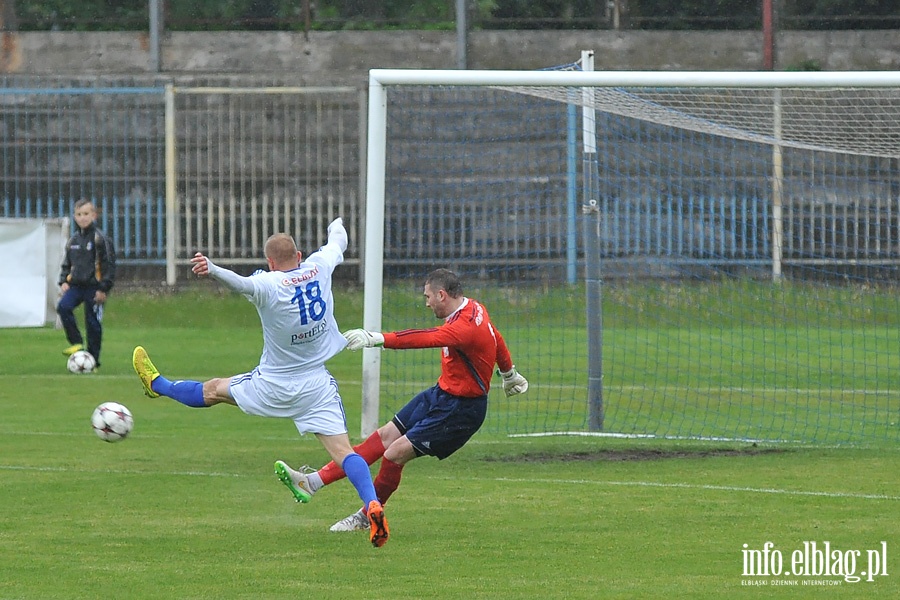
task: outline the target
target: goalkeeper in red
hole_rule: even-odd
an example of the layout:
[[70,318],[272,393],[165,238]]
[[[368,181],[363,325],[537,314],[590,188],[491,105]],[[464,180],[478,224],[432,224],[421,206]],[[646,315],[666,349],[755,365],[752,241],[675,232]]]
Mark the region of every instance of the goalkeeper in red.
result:
[[[507,397],[527,391],[528,383],[516,370],[504,339],[491,322],[486,307],[463,295],[459,276],[446,269],[437,269],[428,275],[424,284],[425,303],[443,323],[438,327],[384,333],[355,329],[344,333],[350,350],[380,346],[393,349],[441,348],[441,374],[436,384],[413,397],[393,418],[354,449],[370,465],[382,458],[374,483],[376,494],[382,504],[398,489],[404,464],[425,454],[445,459],[461,448],[480,428],[485,418],[491,379],[496,363]],[[320,488],[344,477],[344,471],[333,461],[315,472],[302,473],[279,461],[276,465],[277,476],[291,491],[297,501],[306,502]],[[330,527],[332,531],[351,531],[370,527],[367,518],[361,509]]]

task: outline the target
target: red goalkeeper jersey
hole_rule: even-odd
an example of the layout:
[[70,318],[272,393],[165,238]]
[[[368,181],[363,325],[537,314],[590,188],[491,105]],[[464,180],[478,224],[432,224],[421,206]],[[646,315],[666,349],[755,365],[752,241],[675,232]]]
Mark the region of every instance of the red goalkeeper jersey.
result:
[[502,371],[508,371],[513,365],[508,348],[500,332],[492,325],[487,311],[483,305],[471,299],[466,299],[460,308],[448,317],[442,325],[427,329],[414,329],[384,333],[384,347],[396,349],[429,348],[442,348],[441,373],[437,383],[441,389],[455,396],[474,398],[488,394],[495,362]]

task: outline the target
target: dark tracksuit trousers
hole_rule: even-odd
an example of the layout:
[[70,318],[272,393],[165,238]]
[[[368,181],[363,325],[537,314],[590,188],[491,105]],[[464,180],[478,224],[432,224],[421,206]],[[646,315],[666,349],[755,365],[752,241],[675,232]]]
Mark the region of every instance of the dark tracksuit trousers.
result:
[[98,286],[88,286],[70,285],[69,289],[61,297],[57,306],[57,310],[69,344],[85,344],[77,324],[74,309],[83,303],[85,307],[85,324],[87,341],[86,350],[95,358],[99,367],[102,336],[102,319],[103,305],[95,304],[94,299]]

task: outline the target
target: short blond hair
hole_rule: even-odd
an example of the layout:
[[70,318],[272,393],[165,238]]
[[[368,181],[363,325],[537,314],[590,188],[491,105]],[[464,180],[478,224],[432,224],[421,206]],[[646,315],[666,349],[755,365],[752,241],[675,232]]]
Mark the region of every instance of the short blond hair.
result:
[[276,264],[282,264],[296,261],[298,251],[295,243],[292,237],[284,233],[276,233],[269,237],[264,248],[266,258],[270,259]]

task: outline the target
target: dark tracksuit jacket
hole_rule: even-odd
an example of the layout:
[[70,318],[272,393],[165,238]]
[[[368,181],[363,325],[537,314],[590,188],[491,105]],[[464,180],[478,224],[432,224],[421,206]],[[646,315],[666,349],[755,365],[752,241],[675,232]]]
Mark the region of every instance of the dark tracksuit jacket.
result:
[[57,306],[57,311],[70,344],[82,344],[83,340],[73,312],[78,305],[85,303],[85,319],[87,343],[87,351],[93,355],[99,367],[100,361],[99,357],[102,339],[102,306],[94,304],[94,294],[98,290],[109,293],[114,283],[116,272],[116,257],[113,244],[99,228],[92,224],[86,228],[77,230],[67,241],[58,284],[68,283],[70,288],[61,298]]

